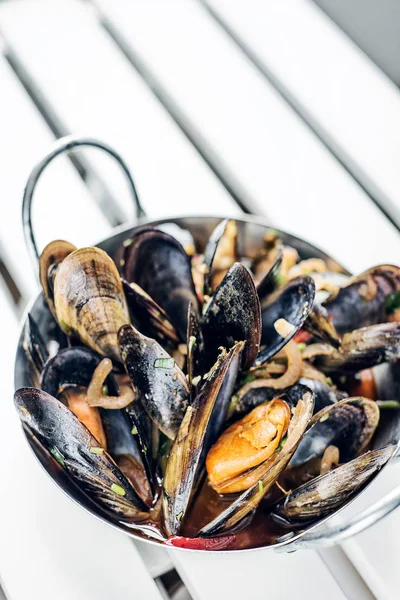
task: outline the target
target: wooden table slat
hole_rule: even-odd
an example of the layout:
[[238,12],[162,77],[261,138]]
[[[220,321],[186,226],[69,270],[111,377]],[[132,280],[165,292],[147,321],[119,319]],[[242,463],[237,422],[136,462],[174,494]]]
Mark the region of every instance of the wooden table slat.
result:
[[398,167],[400,152],[400,92],[395,84],[310,0],[288,0],[281,2],[270,0],[250,0],[246,2],[235,0],[205,0],[222,20],[228,26],[290,99],[326,142],[400,226],[400,171]]
[[193,125],[193,132],[200,131],[216,161],[224,164],[275,224],[309,239],[332,253],[355,271],[379,261],[394,261],[400,250],[400,239],[397,232],[353,179],[305,124],[282,99],[274,88],[246,57],[200,4],[192,0],[179,0],[169,3],[158,0],[139,1],[123,0],[96,0],[96,4],[125,46],[146,65],[152,75],[175,102],[187,121]]

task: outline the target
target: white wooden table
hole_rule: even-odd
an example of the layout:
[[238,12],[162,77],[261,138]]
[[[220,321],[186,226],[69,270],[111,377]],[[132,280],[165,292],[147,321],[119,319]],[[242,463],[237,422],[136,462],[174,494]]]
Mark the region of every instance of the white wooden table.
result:
[[[400,511],[340,547],[318,553],[309,551],[286,555],[259,552],[220,557],[167,551],[136,543],[85,514],[58,490],[40,469],[24,440],[12,405],[14,356],[21,310],[38,286],[24,246],[20,217],[22,191],[30,169],[56,138],[68,133],[86,133],[115,145],[131,167],[144,206],[149,217],[183,214],[240,214],[243,210],[268,216],[273,223],[320,246],[355,272],[378,262],[400,262],[400,92],[370,60],[309,0],[98,0],[21,0],[0,2],[0,259],[18,291],[13,299],[5,278],[0,277],[2,403],[0,407],[0,583],[8,600],[41,599],[158,599],[167,597],[157,578],[174,566],[195,600],[229,597],[233,600],[253,597],[327,599],[398,599],[400,586]],[[54,237],[63,237],[78,245],[93,243],[109,234],[114,223],[133,218],[125,183],[111,162],[93,150],[80,159],[81,175],[68,158],[59,159],[39,184],[35,206],[35,224],[41,246]],[[388,469],[362,498],[343,514],[356,512],[400,481],[400,466]]]

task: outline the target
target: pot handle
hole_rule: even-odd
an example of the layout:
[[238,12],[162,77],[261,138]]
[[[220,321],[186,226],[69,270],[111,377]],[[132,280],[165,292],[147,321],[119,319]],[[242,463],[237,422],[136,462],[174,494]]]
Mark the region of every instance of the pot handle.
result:
[[33,168],[28,179],[24,192],[22,206],[22,219],[25,242],[29,253],[36,267],[39,256],[35,237],[32,224],[32,204],[33,196],[36,186],[41,175],[45,169],[54,158],[65,152],[69,152],[78,147],[93,147],[104,151],[115,159],[125,174],[132,196],[136,211],[136,215],[137,219],[145,217],[145,213],[141,205],[134,182],[126,163],[116,150],[107,144],[94,138],[88,137],[70,136],[66,136],[61,138],[55,143],[53,147]]
[[365,530],[382,519],[400,505],[400,485],[388,494],[354,517],[347,522],[330,527],[325,527],[322,525],[298,538],[299,539],[276,548],[276,552],[292,552],[301,549],[305,549],[318,550],[322,548],[329,547],[343,542],[349,538]]

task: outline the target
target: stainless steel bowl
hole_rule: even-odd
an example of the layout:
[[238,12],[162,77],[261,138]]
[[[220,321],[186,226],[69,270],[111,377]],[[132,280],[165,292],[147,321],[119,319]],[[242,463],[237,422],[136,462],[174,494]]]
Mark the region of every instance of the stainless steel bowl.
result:
[[[23,200],[23,222],[26,241],[32,258],[37,261],[38,253],[31,220],[33,195],[38,179],[50,162],[61,153],[85,146],[96,147],[106,152],[116,159],[126,175],[136,208],[137,224],[122,226],[116,229],[111,237],[96,244],[114,258],[123,241],[144,225],[150,225],[164,228],[179,238],[189,231],[193,237],[197,248],[202,249],[216,225],[223,218],[213,216],[185,217],[148,221],[140,204],[132,178],[125,163],[115,150],[101,142],[90,138],[67,137],[59,141],[52,150],[34,168],[28,180]],[[275,544],[262,548],[287,552],[302,548],[320,548],[336,544],[362,531],[394,510],[400,503],[400,486],[347,522],[329,528],[323,525],[342,509],[296,533],[291,533],[279,539]],[[43,468],[56,484],[73,500],[91,514],[134,538],[144,539],[150,543],[160,544],[129,529],[128,525],[112,522],[93,504],[88,502],[87,498],[65,472],[55,468],[53,460],[37,440],[24,432],[27,441]],[[23,334],[29,312],[39,324],[44,339],[47,343],[51,338],[52,317],[41,292],[32,301],[24,314],[15,363],[15,388],[32,385],[27,358],[23,346]],[[245,219],[237,217],[239,254],[243,256],[254,257],[263,245],[264,232],[273,225],[262,218],[246,215]],[[388,418],[382,418],[373,445],[377,448],[389,444],[400,445],[400,410],[394,409]],[[277,230],[285,243],[296,248],[302,258],[319,257],[327,261],[336,269],[348,274],[345,268],[316,247],[301,239],[282,231]],[[393,392],[400,396],[400,368],[386,365],[377,370],[378,381],[380,385],[382,398],[393,398]],[[224,552],[250,552],[261,548],[242,550],[227,550]],[[393,458],[384,468],[388,467]]]

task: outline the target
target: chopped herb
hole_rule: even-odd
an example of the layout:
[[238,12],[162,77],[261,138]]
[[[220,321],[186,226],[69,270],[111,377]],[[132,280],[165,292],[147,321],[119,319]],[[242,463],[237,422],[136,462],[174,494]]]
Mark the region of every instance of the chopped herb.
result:
[[323,415],[319,420],[320,423],[324,422],[329,419],[329,413],[327,413]]
[[52,447],[50,450],[50,452],[57,462],[63,467],[65,467],[65,464],[64,457],[61,453],[56,447]]
[[278,446],[275,451],[276,452],[277,452],[281,451],[283,447],[286,442],[287,438],[287,436],[283,437],[285,438],[282,438]]
[[188,346],[188,354],[191,354],[193,350],[196,345],[196,337],[194,336],[190,336]]
[[249,373],[248,373],[242,380],[241,384],[243,385],[249,383],[250,383],[256,379],[257,378],[253,375]]
[[154,361],[154,368],[172,369],[174,368],[175,362],[173,358],[159,358]]
[[390,294],[387,295],[384,302],[384,306],[387,314],[393,314],[396,310],[400,309],[400,290],[397,291],[397,292]]
[[280,286],[284,284],[285,284],[286,280],[285,276],[280,272],[279,272],[276,277],[276,281],[279,287]]
[[72,333],[73,329],[70,325],[63,320],[61,318],[60,323],[60,325],[63,330],[66,334],[68,334]]
[[387,409],[396,409],[400,408],[400,402],[395,400],[387,400],[379,401],[379,400],[375,403],[380,407],[378,408]]
[[131,430],[132,435],[137,435],[138,433],[138,431],[136,427],[137,426],[133,426]]
[[89,452],[90,450],[90,453],[98,455],[102,455],[104,453],[104,449],[100,447],[90,447]]
[[304,351],[306,347],[306,344],[302,342],[300,343],[298,343],[297,346],[300,352]]
[[262,493],[264,492],[264,486],[262,480],[259,480],[258,483],[259,492]]
[[183,516],[183,511],[181,512],[180,513],[176,515],[176,519],[179,521],[181,521],[181,520]]
[[125,496],[126,494],[126,492],[124,488],[117,484],[113,483],[111,486],[111,490],[115,493],[120,496]]
[[331,378],[329,377],[327,377],[326,380],[326,382],[328,386],[332,386],[333,384],[333,382]]
[[120,267],[124,267],[125,263],[125,259],[120,259]]
[[143,443],[142,448],[143,452],[146,454],[148,450],[147,446],[144,444]]
[[202,314],[204,315],[206,313],[209,306],[211,302],[212,299],[213,298],[206,295],[204,295],[204,302],[202,310]]
[[127,239],[123,241],[123,246],[126,247],[130,246],[131,245],[133,240],[131,239]]
[[197,386],[201,379],[201,376],[199,375],[195,377],[192,380],[192,384],[193,386]]
[[347,381],[347,377],[343,375],[341,376],[340,376],[339,380],[341,384],[345,384]]

